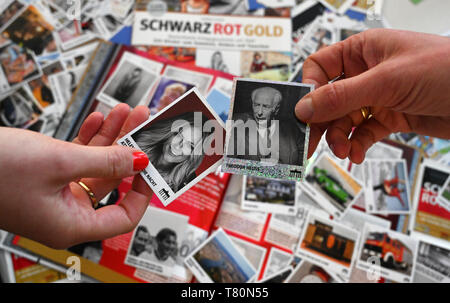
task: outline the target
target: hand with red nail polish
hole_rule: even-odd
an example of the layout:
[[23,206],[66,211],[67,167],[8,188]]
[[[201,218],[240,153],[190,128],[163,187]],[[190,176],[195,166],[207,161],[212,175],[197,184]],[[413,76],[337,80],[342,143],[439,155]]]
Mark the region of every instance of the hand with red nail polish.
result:
[[[315,150],[322,136],[326,132],[326,138],[336,156],[343,159],[348,157],[351,161],[358,164],[362,162],[368,149],[375,143],[395,132],[410,132],[448,139],[450,138],[450,38],[413,32],[382,29],[374,29],[352,36],[346,40],[325,48],[310,56],[303,65],[303,82],[316,85],[316,90],[306,96],[298,102],[295,111],[297,118],[311,125],[309,152],[309,158]],[[370,108],[373,117],[365,121],[361,112],[362,107]],[[329,84],[329,81],[343,74],[343,79]]]
[[[0,222],[0,228],[42,243],[54,248],[66,248],[75,244],[109,238],[133,230],[142,217],[148,206],[152,191],[138,173],[147,167],[149,160],[145,153],[134,149],[117,145],[115,141],[149,118],[149,108],[138,106],[132,112],[127,104],[120,104],[112,110],[106,119],[99,113],[93,113],[86,119],[81,127],[77,138],[72,142],[64,142],[30,131],[7,128],[0,128],[0,142],[8,142],[7,146],[0,149]],[[118,186],[124,177],[135,176],[131,189],[118,205],[109,205],[95,210],[87,193],[76,181],[82,181],[94,194],[98,202]]]

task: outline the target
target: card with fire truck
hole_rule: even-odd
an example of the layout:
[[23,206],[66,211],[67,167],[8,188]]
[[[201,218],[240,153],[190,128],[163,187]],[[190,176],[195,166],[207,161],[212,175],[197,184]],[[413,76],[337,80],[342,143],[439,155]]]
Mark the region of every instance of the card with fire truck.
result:
[[412,282],[415,268],[415,262],[418,246],[418,241],[414,238],[408,236],[382,227],[370,224],[366,224],[363,232],[362,243],[357,262],[357,267],[370,273],[396,282],[405,283]]

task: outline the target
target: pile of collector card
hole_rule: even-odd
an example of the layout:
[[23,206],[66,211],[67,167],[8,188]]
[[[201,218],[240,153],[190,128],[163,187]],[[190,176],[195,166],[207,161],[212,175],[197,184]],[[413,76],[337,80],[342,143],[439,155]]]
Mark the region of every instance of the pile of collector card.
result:
[[131,22],[133,1],[95,1],[21,0],[7,0],[0,3],[0,126],[30,129],[51,136],[53,135],[66,108],[97,46],[96,39],[109,40],[126,25]]
[[[383,1],[365,1],[341,0],[267,1],[263,0],[191,1],[148,0],[130,1],[80,1],[80,22],[73,18],[74,11],[64,6],[66,2],[53,0],[29,1],[13,0],[0,4],[1,58],[2,72],[0,82],[0,126],[27,128],[52,135],[63,114],[96,46],[96,38],[109,40],[125,26],[133,24],[135,50],[125,49],[96,95],[98,110],[107,113],[115,104],[148,105],[152,114],[149,120],[118,140],[119,144],[138,148],[149,154],[150,164],[141,175],[155,193],[143,218],[133,232],[83,248],[83,257],[140,281],[155,282],[260,282],[265,283],[450,282],[450,141],[411,134],[395,134],[375,144],[368,150],[365,161],[359,166],[335,157],[323,138],[312,157],[308,160],[309,126],[292,120],[295,103],[315,88],[301,83],[303,63],[311,54],[369,28],[369,14],[382,6]],[[270,50],[251,50],[252,44],[236,50],[201,48],[206,41],[189,36],[197,45],[182,47],[176,39],[164,39],[164,33],[145,33],[156,25],[146,21],[148,7],[167,9],[167,20],[175,16],[181,20],[202,20],[202,14],[217,14],[250,24],[246,18],[266,18],[277,24],[292,23],[287,45],[281,36],[279,46],[265,40]],[[259,115],[251,102],[263,102],[260,95],[270,95],[282,105],[275,113],[281,117],[280,123],[255,132],[263,138],[281,129],[279,147],[275,160],[266,156],[264,147],[251,156],[239,154],[238,126],[225,121],[249,120]],[[195,154],[198,146],[194,129],[189,137],[184,127],[197,127],[197,118],[201,127],[211,130],[201,139],[209,144],[205,154]],[[174,121],[182,121],[171,144],[164,143]],[[191,150],[192,154],[188,162],[178,155],[181,148]],[[209,151],[224,145],[225,157]],[[153,54],[181,64],[160,63]],[[130,187],[130,179],[120,186]],[[161,32],[169,27],[159,24]],[[28,28],[25,34],[16,28]],[[144,59],[140,51],[151,55]],[[120,196],[125,192],[120,189],[115,193]],[[225,39],[231,45],[233,36]],[[207,69],[218,71],[213,76]]]

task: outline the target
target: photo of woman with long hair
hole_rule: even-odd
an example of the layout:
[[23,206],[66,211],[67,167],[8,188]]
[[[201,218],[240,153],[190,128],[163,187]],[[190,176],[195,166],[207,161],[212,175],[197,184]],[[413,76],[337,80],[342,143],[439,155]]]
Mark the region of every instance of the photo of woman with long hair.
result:
[[[205,140],[209,140],[213,137],[214,129],[209,132],[204,130],[203,126],[210,119],[200,112],[187,112],[170,118],[158,121],[132,135],[132,137],[142,151],[146,153],[150,161],[173,191],[176,192],[184,187],[197,177],[196,171],[202,163],[204,156],[204,152],[203,148]],[[201,122],[194,123],[195,117],[199,120],[201,118]]]
[[219,51],[215,51],[217,52],[214,52],[211,58],[211,63],[210,68],[216,70],[221,71],[227,73],[229,73],[229,70],[225,62],[224,61],[222,53]]

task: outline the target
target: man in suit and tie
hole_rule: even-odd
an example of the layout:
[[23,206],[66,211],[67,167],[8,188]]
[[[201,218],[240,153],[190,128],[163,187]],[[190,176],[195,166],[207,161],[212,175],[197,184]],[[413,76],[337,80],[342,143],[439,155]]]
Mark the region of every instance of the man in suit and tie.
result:
[[303,162],[305,132],[301,128],[300,124],[293,115],[291,119],[279,119],[279,113],[283,97],[280,91],[272,87],[267,86],[254,89],[251,95],[252,109],[252,113],[235,113],[233,116],[233,126],[230,143],[228,150],[228,157],[257,161],[261,161],[273,163],[296,165],[301,166]]

